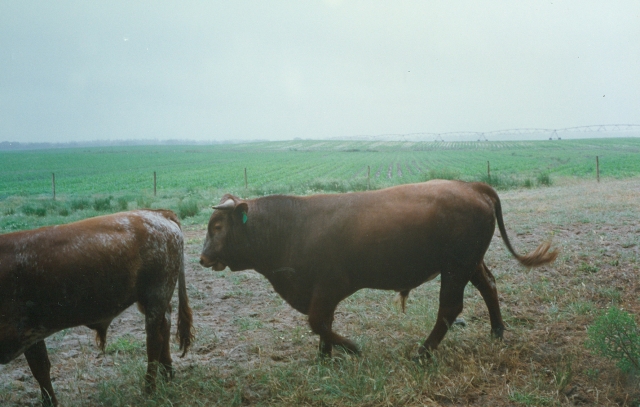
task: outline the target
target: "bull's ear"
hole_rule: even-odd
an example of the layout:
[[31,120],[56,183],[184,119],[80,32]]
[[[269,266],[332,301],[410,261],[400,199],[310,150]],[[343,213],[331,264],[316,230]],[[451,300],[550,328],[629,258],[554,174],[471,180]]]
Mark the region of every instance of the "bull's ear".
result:
[[246,202],[242,202],[238,204],[237,204],[235,208],[234,209],[234,214],[236,219],[243,224],[246,224],[248,220],[248,206]]

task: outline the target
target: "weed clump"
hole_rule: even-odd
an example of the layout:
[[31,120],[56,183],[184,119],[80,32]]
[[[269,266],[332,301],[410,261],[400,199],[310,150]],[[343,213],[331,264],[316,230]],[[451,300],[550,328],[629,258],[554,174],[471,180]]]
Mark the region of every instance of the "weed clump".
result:
[[441,168],[437,169],[429,169],[427,173],[426,173],[424,177],[424,181],[427,181],[435,179],[452,180],[460,180],[462,175],[459,171],[457,171],[445,168]]
[[362,191],[367,190],[367,182],[364,180],[351,180],[329,179],[316,179],[308,185],[308,190],[314,191],[333,192],[344,193],[354,191]]
[[537,175],[537,181],[538,185],[548,186],[552,186],[552,181],[550,176],[548,172],[544,172]]
[[185,201],[181,201],[178,205],[178,214],[181,219],[184,219],[188,217],[193,217],[199,213],[199,209],[196,200],[187,200]]
[[142,196],[140,196],[136,198],[137,209],[150,209],[153,202],[151,198],[146,197]]
[[46,209],[44,207],[40,207],[36,208],[28,204],[23,206],[22,206],[21,210],[25,215],[32,216],[44,217],[48,214],[47,213]]
[[480,177],[480,181],[488,184],[492,186],[493,188],[501,190],[508,189],[517,188],[523,185],[516,178],[503,176],[499,174],[494,174],[490,176],[485,174]]
[[126,211],[128,208],[128,203],[127,199],[123,197],[119,197],[117,200],[117,206],[118,210],[122,211]]
[[111,209],[111,197],[106,197],[108,198],[94,198],[92,206],[94,210],[99,211],[107,211]]
[[71,200],[70,205],[71,209],[74,211],[82,210],[87,209],[91,207],[91,204],[89,200],[85,198],[77,198],[79,199],[75,199]]
[[633,316],[626,312],[615,307],[611,307],[606,313],[597,318],[594,322],[588,329],[588,339],[586,343],[586,347],[596,354],[600,355],[617,362],[617,366],[625,372],[629,372],[640,373],[640,331]]

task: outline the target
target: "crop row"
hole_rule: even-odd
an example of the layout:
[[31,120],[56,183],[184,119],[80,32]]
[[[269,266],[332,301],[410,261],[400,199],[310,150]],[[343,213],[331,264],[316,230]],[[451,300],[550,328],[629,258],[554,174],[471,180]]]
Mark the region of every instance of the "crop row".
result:
[[301,191],[313,183],[324,182],[366,182],[368,167],[371,181],[376,187],[425,180],[430,172],[448,171],[463,179],[477,179],[487,173],[487,161],[493,174],[521,178],[530,178],[545,173],[555,176],[595,177],[595,157],[599,156],[602,177],[629,177],[640,173],[640,139],[612,139],[608,140],[567,140],[551,142],[506,142],[446,143],[299,141],[228,145],[202,146],[155,146],[95,148],[39,151],[0,152],[0,199],[15,195],[36,196],[51,193],[51,174],[55,172],[57,193],[62,194],[108,194],[153,190],[153,171],[157,173],[158,191],[217,188],[241,192],[245,187],[244,171],[246,167],[248,187],[258,193]]

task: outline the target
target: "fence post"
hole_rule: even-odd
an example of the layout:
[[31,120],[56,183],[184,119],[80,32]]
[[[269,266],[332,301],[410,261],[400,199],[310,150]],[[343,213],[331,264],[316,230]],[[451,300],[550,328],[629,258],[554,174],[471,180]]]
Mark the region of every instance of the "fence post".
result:
[[490,168],[490,163],[491,162],[487,161],[487,171],[488,179],[489,183],[491,181]]
[[597,182],[600,182],[600,178],[599,163],[599,158],[600,157],[596,156],[596,166],[597,178]]
[[55,173],[52,173],[52,186],[53,200],[57,199],[56,198],[55,183]]
[[154,196],[156,196],[156,172],[155,170],[153,174],[154,178]]
[[244,171],[244,175],[245,185],[245,189],[248,189],[247,172],[247,168],[245,166]]
[[368,164],[367,169],[367,185],[368,185],[367,189],[370,190],[370,167]]

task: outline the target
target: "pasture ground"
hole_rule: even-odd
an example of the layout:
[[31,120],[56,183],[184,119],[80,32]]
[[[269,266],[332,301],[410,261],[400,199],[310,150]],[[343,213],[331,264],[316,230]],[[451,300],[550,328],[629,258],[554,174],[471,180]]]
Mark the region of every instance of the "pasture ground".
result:
[[[206,228],[203,223],[185,225],[188,287],[198,337],[191,352],[181,360],[174,345],[175,380],[163,383],[153,396],[144,395],[145,344],[143,318],[133,306],[114,321],[107,336],[107,353],[101,354],[94,343],[92,330],[82,327],[66,330],[47,339],[52,365],[53,385],[63,406],[292,405],[329,406],[563,406],[568,405],[639,406],[640,386],[637,376],[622,374],[612,362],[593,355],[584,347],[587,326],[612,304],[636,315],[640,315],[640,178],[604,181],[556,179],[553,186],[500,192],[507,230],[517,252],[526,253],[548,238],[561,250],[557,262],[549,266],[526,271],[509,255],[497,233],[485,259],[497,280],[503,315],[508,328],[503,343],[490,339],[488,313],[479,293],[469,284],[464,305],[465,327],[453,327],[430,363],[421,366],[411,359],[433,326],[437,307],[439,280],[428,282],[410,294],[405,315],[394,304],[394,292],[363,290],[341,303],[336,314],[335,329],[362,345],[362,355],[353,357],[334,350],[335,358],[324,362],[316,357],[318,338],[311,333],[304,316],[290,308],[256,272],[215,272],[201,268],[197,262]],[[0,404],[4,406],[39,405],[39,389],[22,357],[0,368]]]

